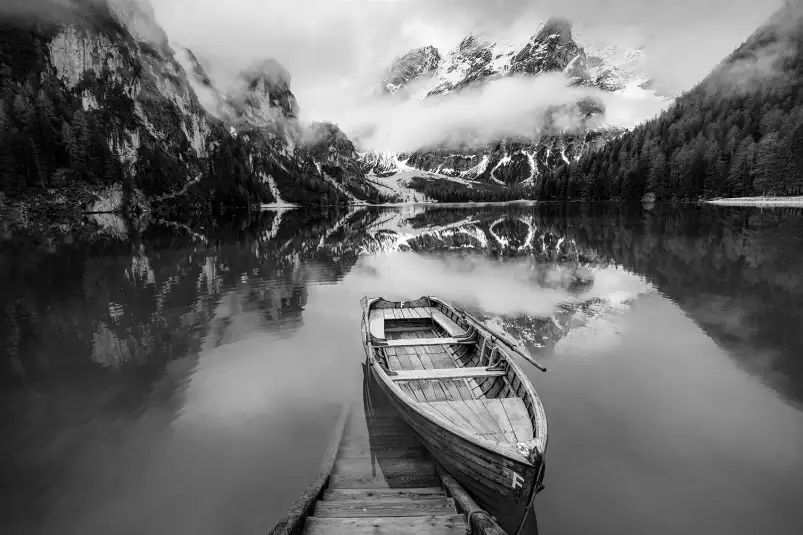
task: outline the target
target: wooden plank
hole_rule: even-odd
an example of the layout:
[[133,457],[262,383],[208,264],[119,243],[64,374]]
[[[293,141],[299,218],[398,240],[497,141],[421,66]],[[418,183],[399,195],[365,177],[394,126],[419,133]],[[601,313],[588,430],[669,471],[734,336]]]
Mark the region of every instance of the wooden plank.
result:
[[344,474],[332,475],[330,479],[330,488],[336,489],[343,488],[359,488],[363,489],[384,488],[411,488],[430,487],[437,486],[440,482],[435,474],[403,474],[387,476],[360,473],[358,474]]
[[515,433],[517,441],[521,442],[531,440],[534,436],[532,423],[528,412],[521,398],[514,397],[512,398],[505,398],[501,399],[501,403],[504,408]]
[[434,497],[423,499],[413,500],[402,498],[392,498],[365,500],[327,501],[319,501],[315,509],[315,517],[321,518],[332,517],[346,518],[369,517],[406,517],[436,515],[446,515],[456,513],[453,499],[446,497]]
[[512,425],[504,408],[500,399],[486,399],[482,401],[486,408],[496,421],[500,428],[506,440],[510,442],[516,442],[516,436]]
[[338,458],[345,459],[424,459],[428,458],[427,450],[420,446],[388,446],[381,448],[368,445],[343,446],[338,453]]
[[429,488],[401,489],[331,489],[326,491],[321,499],[326,500],[363,500],[393,498],[406,498],[412,500],[447,496],[444,489],[440,487],[431,487]]
[[435,399],[438,401],[444,401],[448,399],[445,389],[441,381],[428,381],[432,383],[435,395]]
[[426,401],[426,397],[422,388],[422,384],[418,381],[412,381],[407,384],[409,384],[414,394],[417,401],[422,402]]
[[[441,346],[446,353],[455,364],[455,367],[462,367],[465,365],[460,358],[458,353],[452,347],[448,346]],[[469,346],[460,346],[459,349],[464,349]]]
[[458,390],[460,394],[462,400],[474,399],[474,398],[468,385],[466,379],[455,379],[454,383]]
[[385,348],[385,355],[390,369],[395,371],[403,369],[402,365],[397,354],[397,348]]
[[430,361],[433,365],[433,369],[438,368],[443,368],[439,354],[436,346],[423,346],[417,349],[419,349],[426,354]]
[[478,385],[474,378],[466,378],[466,383],[472,393],[472,396],[476,399],[481,397],[481,390]]
[[413,362],[407,352],[399,349],[395,349],[395,353],[399,361],[401,369],[397,372],[415,370],[416,368]]
[[434,309],[431,313],[433,320],[443,327],[446,332],[453,336],[458,336],[465,334],[466,330],[462,328],[455,322],[440,311]]
[[413,332],[417,331],[424,332],[428,332],[426,331],[432,332],[431,327],[425,326],[405,326],[403,327],[390,327],[384,329],[386,333],[409,332]]
[[473,434],[479,434],[480,432],[472,423],[452,407],[449,403],[444,402],[428,403],[430,409],[440,415],[453,424],[458,427],[460,427]]
[[429,354],[425,351],[424,347],[411,347],[407,350],[413,350],[420,360],[424,369],[432,370],[436,368],[436,366],[434,366]]
[[420,381],[421,386],[424,393],[426,401],[430,402],[436,400],[434,388],[434,381]]
[[488,431],[482,424],[471,409],[467,406],[465,401],[448,401],[448,405],[464,419],[465,421],[469,423],[474,430],[474,433],[479,434],[487,433]]
[[446,391],[447,399],[453,401],[462,400],[462,397],[457,386],[457,381],[453,380],[442,380],[441,383]]
[[402,347],[397,349],[397,353],[407,355],[410,361],[412,366],[411,370],[423,370],[424,368],[423,363],[414,349],[410,347]]
[[402,382],[397,385],[404,391],[405,395],[406,394],[410,397],[415,400],[416,398],[409,384],[404,382]]
[[344,519],[340,518],[308,518],[304,534],[309,535],[408,535],[412,533],[424,535],[466,535],[467,527],[463,516],[455,514],[419,517],[365,518]]
[[434,379],[452,379],[482,377],[499,377],[504,375],[505,371],[489,371],[482,366],[477,368],[465,368],[443,369],[421,370],[404,370],[397,372],[397,375],[391,376],[391,380],[398,381]]
[[477,425],[477,421],[486,430],[481,434],[487,438],[498,433],[502,439],[501,430],[492,417],[483,406],[481,400],[471,400],[461,402],[469,408],[475,416],[475,420],[473,422],[476,428],[481,428]]
[[386,345],[381,347],[416,346],[454,344],[461,344],[472,345],[476,342],[466,340],[461,338],[439,338],[428,338],[424,339],[420,338],[412,339],[405,339],[387,340]]

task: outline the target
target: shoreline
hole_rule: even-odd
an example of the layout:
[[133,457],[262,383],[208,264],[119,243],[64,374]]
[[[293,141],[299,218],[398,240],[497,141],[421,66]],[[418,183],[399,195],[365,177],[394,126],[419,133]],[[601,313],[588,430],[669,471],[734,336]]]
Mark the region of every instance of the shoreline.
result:
[[752,197],[730,198],[713,199],[704,201],[705,203],[710,204],[724,206],[752,206],[803,207],[803,196],[793,196],[791,197]]

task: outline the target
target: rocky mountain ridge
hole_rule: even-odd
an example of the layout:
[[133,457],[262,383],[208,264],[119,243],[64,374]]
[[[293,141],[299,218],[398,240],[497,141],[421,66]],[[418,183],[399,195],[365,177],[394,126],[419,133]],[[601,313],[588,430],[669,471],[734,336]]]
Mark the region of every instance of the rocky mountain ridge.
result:
[[[552,18],[545,22],[526,43],[519,45],[499,42],[482,35],[469,35],[452,51],[443,57],[435,68],[434,61],[441,54],[432,47],[419,48],[397,59],[390,68],[383,84],[393,98],[444,98],[468,89],[479,90],[488,83],[509,76],[535,76],[547,73],[564,73],[570,85],[594,88],[608,92],[647,91],[651,80],[640,71],[641,48],[622,49],[612,45],[583,47],[573,35],[571,23],[564,19]],[[575,103],[549,108],[544,111],[543,128],[528,138],[504,139],[484,146],[444,147],[431,147],[398,156],[409,167],[442,175],[447,178],[461,178],[498,186],[540,188],[540,177],[562,164],[574,161],[586,151],[599,147],[625,129],[605,123],[605,106],[597,99],[589,97]],[[567,116],[579,127],[570,132],[561,127]],[[365,161],[370,168],[371,161],[389,159],[373,156]]]
[[[38,18],[0,20],[2,103],[0,107],[0,158],[3,162],[0,190],[7,199],[53,196],[52,191],[81,184],[94,194],[78,207],[91,211],[201,208],[205,206],[250,206],[256,204],[338,203],[386,200],[366,182],[355,152],[336,126],[308,126],[297,121],[299,106],[291,90],[289,73],[274,59],[267,59],[242,71],[235,90],[225,95],[216,89],[190,50],[174,49],[155,19],[148,0],[108,0],[91,2],[76,0],[55,21]],[[29,201],[26,210],[41,203]],[[327,156],[317,161],[313,154]]]
[[643,71],[643,53],[640,46],[629,46],[595,42],[588,38],[584,42],[577,36],[572,23],[564,18],[550,18],[524,43],[503,42],[484,34],[469,34],[451,51],[443,56],[435,47],[428,46],[415,49],[397,58],[389,68],[383,84],[392,83],[392,87],[386,87],[387,93],[397,93],[414,82],[428,80],[415,96],[426,97],[458,91],[505,76],[520,75],[532,76],[550,72],[564,72],[574,84],[591,86],[610,91],[617,91],[629,88],[649,88],[651,80]]

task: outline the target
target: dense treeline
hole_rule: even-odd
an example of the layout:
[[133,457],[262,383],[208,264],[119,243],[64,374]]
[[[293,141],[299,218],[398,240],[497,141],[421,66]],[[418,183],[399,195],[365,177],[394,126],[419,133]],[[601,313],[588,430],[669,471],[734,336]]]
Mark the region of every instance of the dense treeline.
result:
[[520,186],[504,187],[484,186],[478,183],[473,184],[472,187],[447,179],[432,179],[420,177],[414,177],[410,182],[410,187],[421,193],[427,198],[440,202],[502,202],[526,199],[533,199],[536,192],[533,188]]
[[655,119],[608,143],[602,149],[585,155],[571,165],[562,165],[541,181],[538,197],[545,200],[637,200],[650,193],[660,200],[762,195],[803,195],[803,64],[803,10],[790,4],[741,46],[698,86],[678,99],[672,107]]
[[[73,189],[84,185],[94,187],[120,183],[126,192],[135,185],[148,195],[159,196],[175,191],[193,177],[203,177],[209,183],[204,191],[214,193],[209,201],[237,206],[255,200],[270,200],[257,179],[243,173],[241,168],[220,165],[230,156],[242,153],[242,148],[225,142],[206,159],[200,158],[190,148],[186,136],[170,135],[171,147],[150,134],[135,111],[135,103],[120,80],[120,72],[113,73],[106,68],[98,74],[88,70],[79,84],[70,90],[49,65],[48,43],[58,28],[45,24],[19,26],[4,21],[0,25],[0,191],[11,197],[38,193],[51,188]],[[172,117],[178,129],[180,112],[172,102],[154,97],[141,102],[146,113],[153,117]],[[129,54],[126,45],[115,49],[122,54],[123,64],[117,68],[124,71],[126,80],[139,80],[143,67],[140,59]],[[109,17],[102,31],[119,37],[123,32]],[[120,160],[127,147],[132,151],[130,168]],[[138,147],[134,149],[129,137],[133,131],[139,135]],[[84,99],[92,97],[98,105],[86,107]]]
[[[97,74],[89,69],[75,87],[68,87],[52,67],[48,45],[60,27],[45,23],[0,21],[0,193],[11,199],[44,194],[53,187],[64,192],[85,192],[85,197],[104,185],[121,184],[126,195],[136,187],[149,198],[169,198],[169,207],[178,209],[235,208],[276,201],[267,177],[271,177],[285,201],[301,204],[344,204],[350,198],[344,190],[375,202],[385,200],[371,187],[354,185],[341,178],[342,190],[320,176],[310,159],[283,156],[285,147],[277,146],[275,136],[256,130],[237,137],[230,136],[219,122],[209,119],[213,134],[205,155],[196,153],[182,129],[182,112],[158,87],[153,61],[164,61],[161,57],[151,58],[148,51],[140,48],[109,14],[94,14],[95,30],[105,34],[114,42],[121,59],[114,73],[105,68]],[[132,87],[141,87],[139,94],[132,94]],[[143,114],[151,124],[143,124]]]
[[45,36],[8,27],[0,27],[0,190],[13,195],[36,187],[49,188],[73,181],[100,183],[118,181],[121,177],[120,165],[109,149],[102,122],[104,117],[83,112],[79,98],[73,93],[63,91],[63,84],[39,61],[45,42]]

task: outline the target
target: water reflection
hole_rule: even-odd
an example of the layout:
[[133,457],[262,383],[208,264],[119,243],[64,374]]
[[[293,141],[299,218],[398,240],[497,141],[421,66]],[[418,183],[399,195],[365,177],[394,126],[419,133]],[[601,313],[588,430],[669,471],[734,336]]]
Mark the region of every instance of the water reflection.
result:
[[[656,343],[702,356],[699,363],[682,360],[687,371],[679,374],[686,392],[717,397],[718,377],[746,399],[760,399],[724,362],[734,362],[793,408],[803,403],[803,291],[799,278],[803,270],[803,213],[799,210],[657,205],[648,211],[639,206],[584,206],[437,207],[267,212],[248,218],[178,224],[155,221],[139,226],[113,224],[99,232],[31,239],[4,237],[0,245],[0,413],[8,488],[2,496],[11,512],[6,533],[54,533],[65,526],[88,531],[128,531],[212,533],[232,524],[243,530],[270,524],[313,476],[340,401],[361,391],[357,300],[368,293],[395,299],[430,294],[461,302],[519,337],[561,378],[571,372],[576,385],[540,378],[550,419],[559,427],[578,420],[579,400],[621,411],[644,425],[674,399],[650,390],[622,400],[611,388],[626,392],[637,379],[630,374],[613,375],[602,363],[658,373],[631,355],[654,356]],[[787,427],[786,445],[800,445],[800,419],[765,413],[763,434]],[[684,422],[701,438],[709,417],[723,421],[724,406]],[[722,449],[722,436],[739,442],[737,421],[732,421],[713,444]],[[692,368],[712,382],[695,391]],[[797,459],[794,454],[773,442],[778,459]],[[738,409],[743,417],[762,412],[746,404]],[[187,520],[200,499],[205,512]],[[555,519],[565,504],[552,504],[549,509]],[[564,442],[558,451],[583,454]]]

